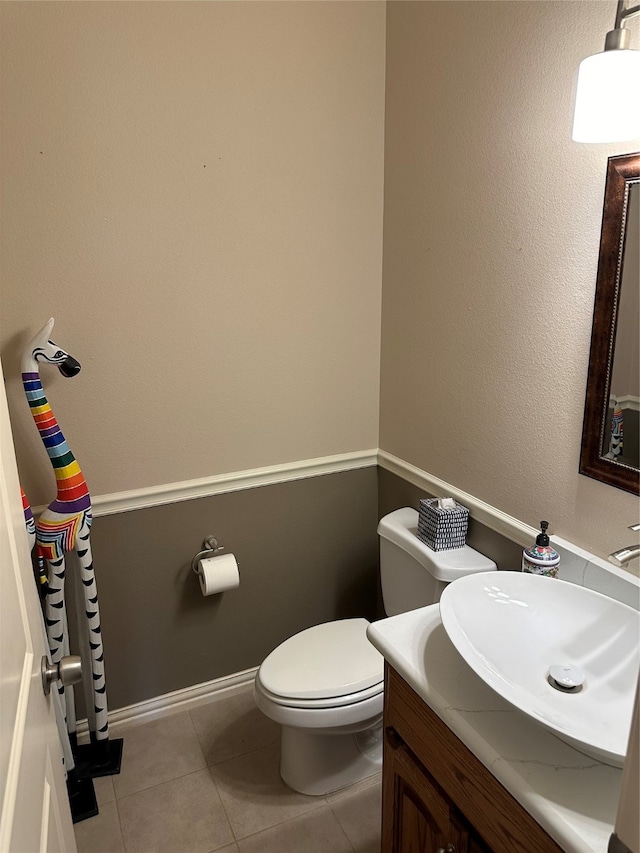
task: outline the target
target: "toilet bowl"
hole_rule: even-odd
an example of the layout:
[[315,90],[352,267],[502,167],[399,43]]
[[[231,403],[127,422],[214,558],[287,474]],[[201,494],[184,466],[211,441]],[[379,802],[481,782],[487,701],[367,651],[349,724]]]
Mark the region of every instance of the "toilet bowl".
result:
[[[368,621],[362,617],[325,623],[308,628],[286,640],[266,657],[255,676],[254,691],[255,701],[264,714],[282,726],[280,776],[289,787],[304,794],[323,795],[347,786],[379,771],[382,763],[382,724],[384,677],[384,659],[365,637]],[[438,602],[445,585],[466,574],[496,570],[496,564],[470,547],[434,552],[417,538],[418,512],[404,507],[384,517],[379,523],[381,576],[385,613],[393,615]]]
[[355,618],[326,623],[311,627],[286,640],[265,659],[256,676],[254,694],[258,707],[269,717],[282,725],[281,762],[280,772],[285,783],[302,794],[321,795],[346,786],[378,771],[381,767],[384,660],[366,637],[367,619]]

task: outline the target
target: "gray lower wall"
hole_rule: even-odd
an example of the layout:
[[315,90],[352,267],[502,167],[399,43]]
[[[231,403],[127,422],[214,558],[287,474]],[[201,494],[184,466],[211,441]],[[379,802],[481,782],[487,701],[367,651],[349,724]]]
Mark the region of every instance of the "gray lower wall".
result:
[[[266,655],[287,637],[311,625],[335,619],[359,616],[372,619],[384,617],[379,584],[377,522],[384,514],[403,506],[418,507],[419,499],[430,495],[383,469],[367,468],[96,518],[91,533],[104,639],[109,708],[115,709],[259,665]],[[240,567],[240,588],[218,595],[204,598],[189,564],[205,537],[213,535],[236,556]],[[500,569],[519,569],[522,548],[471,519],[467,542],[496,561]],[[72,594],[68,592],[70,617],[73,621]],[[84,716],[80,696],[78,714]]]
[[[471,518],[469,522],[466,543],[496,562],[499,570],[521,570],[522,547]],[[379,517],[401,507],[408,506],[418,509],[420,499],[428,497],[445,497],[445,495],[433,495],[422,490],[394,474],[379,468],[378,473],[378,513]]]
[[[369,468],[236,492],[94,519],[92,542],[103,630],[109,706],[111,710],[258,665],[270,651],[291,634],[323,621],[354,616],[375,617],[378,568],[376,468]],[[206,536],[213,535],[237,557],[240,569],[240,588],[219,595],[204,597],[189,564]]]

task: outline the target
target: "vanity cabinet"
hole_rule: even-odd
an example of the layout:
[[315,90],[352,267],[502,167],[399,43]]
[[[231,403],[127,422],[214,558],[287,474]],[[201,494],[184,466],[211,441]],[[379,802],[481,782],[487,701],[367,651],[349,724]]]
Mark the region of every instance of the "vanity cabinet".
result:
[[547,834],[413,690],[392,667],[386,664],[385,680],[382,853],[531,853],[563,853],[562,848]]
[[491,853],[488,848],[430,774],[392,728],[388,727],[385,732],[385,774],[389,774],[393,796],[392,823],[391,831],[393,838],[391,846],[387,848],[395,853],[418,853],[424,851],[443,853]]

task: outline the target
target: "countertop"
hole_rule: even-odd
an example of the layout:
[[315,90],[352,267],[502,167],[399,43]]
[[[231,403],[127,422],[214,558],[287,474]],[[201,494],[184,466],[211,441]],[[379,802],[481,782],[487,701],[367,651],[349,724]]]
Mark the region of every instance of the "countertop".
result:
[[482,681],[465,662],[451,643],[440,620],[438,604],[374,622],[368,628],[368,637],[389,663],[529,813],[567,853],[606,853],[616,814],[622,771],[604,764],[577,751],[538,725],[505,701]]

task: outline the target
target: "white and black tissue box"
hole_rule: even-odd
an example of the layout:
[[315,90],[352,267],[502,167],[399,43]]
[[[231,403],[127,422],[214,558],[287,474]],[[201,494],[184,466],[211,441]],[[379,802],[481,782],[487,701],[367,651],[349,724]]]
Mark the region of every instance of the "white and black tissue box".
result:
[[450,509],[443,509],[438,506],[439,498],[433,498],[420,500],[417,537],[434,551],[439,551],[460,548],[465,545],[469,513],[467,508],[455,502],[455,507]]

